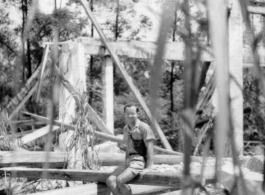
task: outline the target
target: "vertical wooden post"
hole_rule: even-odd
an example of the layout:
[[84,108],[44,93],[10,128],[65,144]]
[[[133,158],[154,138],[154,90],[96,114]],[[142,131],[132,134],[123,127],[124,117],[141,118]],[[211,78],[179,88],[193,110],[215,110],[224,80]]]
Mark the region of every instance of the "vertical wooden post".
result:
[[236,147],[239,153],[243,155],[243,95],[242,91],[243,87],[243,21],[239,1],[237,0],[229,0],[229,7],[231,7],[229,18],[229,69],[231,78],[230,79],[230,89],[231,105],[231,109],[233,121],[234,131],[234,135]]
[[103,86],[102,90],[103,104],[103,115],[106,125],[113,135],[114,133],[114,88],[113,69],[113,62],[111,58],[112,57],[107,56],[109,57],[105,57],[103,62],[102,69],[103,76],[102,79]]
[[[71,94],[67,91],[62,84],[63,83],[60,83],[59,100],[59,119],[65,122],[66,123],[71,123],[71,117],[75,117],[75,102],[73,98],[71,98]],[[64,44],[62,47],[62,52],[60,56],[59,63],[59,68],[61,73],[68,79],[71,77],[71,71],[70,71],[68,66],[69,66],[70,51],[69,44]]]
[[[84,50],[82,43],[76,42],[63,46],[63,53],[61,54],[60,65],[60,70],[63,75],[68,79],[72,86],[74,86],[76,90],[81,96],[86,90],[86,70],[85,72],[86,60]],[[72,98],[70,93],[62,85],[59,97],[60,95],[59,115],[61,120],[68,123],[72,121],[72,117],[75,117],[75,111],[76,103],[74,98]],[[71,148],[69,152],[69,156],[68,169],[82,169],[82,160],[81,147],[80,143],[76,143],[76,147]],[[61,134],[59,139],[60,149],[64,150],[69,149],[71,139],[74,134],[74,131],[70,130],[68,132]],[[74,182],[69,184],[70,186],[82,184],[82,182]]]

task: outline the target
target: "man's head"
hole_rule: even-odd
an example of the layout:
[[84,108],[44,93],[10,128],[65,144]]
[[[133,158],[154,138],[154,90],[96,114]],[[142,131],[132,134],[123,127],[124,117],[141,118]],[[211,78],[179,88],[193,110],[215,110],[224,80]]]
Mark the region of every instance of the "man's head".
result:
[[132,104],[129,104],[124,107],[124,111],[126,123],[130,126],[136,125],[135,124],[136,120],[138,119],[139,113],[139,109],[136,105]]

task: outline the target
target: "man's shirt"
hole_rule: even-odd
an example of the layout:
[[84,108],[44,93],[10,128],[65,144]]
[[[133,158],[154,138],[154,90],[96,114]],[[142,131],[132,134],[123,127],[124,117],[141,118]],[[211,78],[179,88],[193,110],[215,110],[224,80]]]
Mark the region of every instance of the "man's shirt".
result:
[[[132,135],[132,138],[135,140],[143,140],[146,145],[146,141],[153,140],[154,142],[155,138],[154,134],[149,125],[137,119],[135,126],[134,126],[130,129],[128,125],[125,126],[123,130],[123,135],[124,135],[123,139],[126,144],[126,145],[128,152],[129,155],[134,153],[138,153],[134,148],[132,139],[130,138],[129,137],[129,135]],[[128,141],[128,137],[129,139],[129,143]]]

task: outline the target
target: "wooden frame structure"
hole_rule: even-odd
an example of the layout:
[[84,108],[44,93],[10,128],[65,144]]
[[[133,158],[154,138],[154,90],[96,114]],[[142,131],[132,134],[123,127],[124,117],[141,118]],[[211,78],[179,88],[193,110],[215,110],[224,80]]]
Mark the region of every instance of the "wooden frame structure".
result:
[[[157,47],[156,43],[131,41],[133,42],[118,42],[108,43],[99,26],[88,7],[85,1],[81,0],[88,16],[92,21],[99,33],[102,41],[89,38],[78,38],[73,42],[84,45],[84,54],[89,55],[99,55],[105,57],[104,64],[104,73],[106,86],[103,93],[106,99],[104,108],[105,116],[105,122],[101,119],[93,109],[89,107],[89,111],[94,122],[103,133],[97,132],[97,136],[121,143],[121,139],[113,136],[113,64],[117,65],[120,71],[147,115],[150,121],[154,121],[154,126],[166,150],[175,154],[166,139],[158,124],[154,119],[150,111],[141,97],[141,95],[126,72],[118,57],[124,57],[144,59],[151,59],[155,56]],[[232,103],[232,107],[240,111],[235,113],[236,125],[239,125],[238,129],[242,129],[243,109],[242,95],[239,90],[243,83],[242,72],[243,67],[249,67],[252,62],[249,48],[243,48],[242,33],[242,17],[239,11],[239,7],[235,0],[231,0],[233,6],[231,11],[229,26],[230,41],[236,38],[238,43],[230,46],[230,73],[234,76],[235,80],[239,85],[232,84],[231,90],[239,97],[236,101],[236,103]],[[110,172],[63,170],[57,170],[47,169],[46,171],[51,179],[79,180],[91,182],[105,182],[106,179]],[[23,88],[23,93],[18,95],[11,103],[9,107],[12,112],[11,117],[17,113],[22,106],[37,88],[38,84],[40,86],[43,76],[41,76],[38,83],[36,81],[36,76],[41,71],[43,74],[47,60],[49,45],[52,43],[44,43],[46,46],[42,70],[39,68],[33,76],[27,83],[26,88]],[[166,174],[148,173],[141,182],[142,183],[153,185],[160,185],[173,186],[180,190],[181,174]],[[185,60],[185,48],[182,43],[168,43],[165,50],[164,59],[171,60]],[[10,173],[15,172],[17,176],[35,178],[40,178],[40,173],[44,170],[36,169],[14,168],[1,168],[0,173]],[[162,163],[166,162],[168,164],[182,161],[182,157],[156,156],[155,163]],[[65,153],[51,154],[51,164],[58,166],[62,166],[62,161],[65,157]],[[210,48],[206,47],[201,56],[201,60],[207,62],[215,62]],[[100,157],[103,162],[105,158],[106,165],[115,165],[121,162],[122,156],[114,156],[115,160],[110,161],[108,154]],[[59,70],[55,69],[57,75],[61,78],[62,82],[68,91],[74,88]],[[4,157],[6,161],[0,162],[0,166],[9,166],[12,156],[8,152],[0,155],[7,155]],[[27,143],[37,138],[32,134],[22,137],[22,143]],[[253,7],[248,7],[250,12],[258,14],[265,14],[264,9],[257,9]],[[49,127],[46,127],[38,131],[40,136],[47,134]],[[68,47],[73,41],[61,43],[64,47]],[[39,161],[43,159],[43,154],[36,154]],[[43,122],[47,122],[46,118],[34,117]],[[213,182],[213,174],[207,177],[208,181]],[[265,58],[263,55],[261,59],[261,64],[265,65]],[[209,91],[213,92],[213,86],[209,84]],[[243,140],[241,133],[236,140]],[[55,121],[55,125],[62,125],[60,123]],[[74,127],[66,125],[69,130]],[[240,29],[232,28],[239,25]],[[60,127],[54,126],[54,131]],[[32,160],[30,163],[40,163]],[[14,110],[11,109],[17,107],[14,105],[20,105]],[[205,93],[204,98],[209,98]],[[199,102],[199,107],[204,101]],[[32,157],[36,160],[36,156]],[[25,163],[25,160],[21,163]]]

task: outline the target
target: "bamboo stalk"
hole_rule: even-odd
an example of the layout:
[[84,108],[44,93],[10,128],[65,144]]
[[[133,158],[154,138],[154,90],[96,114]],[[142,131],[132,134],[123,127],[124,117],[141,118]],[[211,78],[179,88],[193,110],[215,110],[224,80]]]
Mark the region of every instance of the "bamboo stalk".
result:
[[[215,137],[215,146],[216,154],[217,170],[220,170],[221,164],[221,159],[224,155],[224,143],[227,139],[227,133],[229,130],[229,86],[229,75],[228,66],[229,62],[228,57],[228,34],[227,11],[227,0],[220,0],[216,1],[208,0],[207,5],[209,25],[210,27],[210,32],[213,48],[215,58],[216,74],[216,85],[218,89],[218,103],[219,111],[217,117],[217,123]],[[218,182],[221,179],[219,173],[217,176]]]

